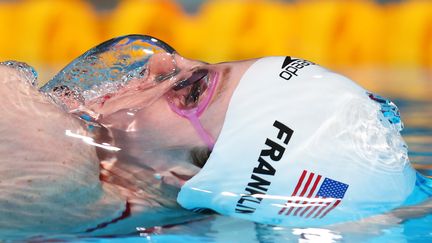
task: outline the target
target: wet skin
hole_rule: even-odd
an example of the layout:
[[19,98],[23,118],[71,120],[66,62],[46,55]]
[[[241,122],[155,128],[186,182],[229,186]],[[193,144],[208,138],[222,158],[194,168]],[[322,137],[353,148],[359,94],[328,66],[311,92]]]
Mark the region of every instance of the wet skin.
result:
[[[149,89],[140,90],[133,81],[121,91],[119,97],[112,93],[112,99],[105,101],[103,106],[91,101],[87,107],[101,114],[97,120],[102,126],[89,131],[85,123],[73,114],[67,114],[29,83],[27,77],[16,70],[0,65],[0,75],[2,84],[0,101],[3,114],[0,145],[2,144],[0,167],[0,174],[5,175],[0,182],[0,190],[3,196],[0,200],[0,209],[5,216],[0,220],[1,230],[5,235],[17,236],[44,233],[56,233],[87,232],[94,235],[129,233],[134,232],[137,226],[145,227],[183,222],[199,217],[197,214],[181,209],[176,202],[176,195],[182,183],[200,170],[191,163],[190,152],[193,148],[206,146],[188,121],[171,110],[167,102],[166,94],[171,91],[174,84],[165,86],[149,106],[144,93]],[[203,65],[213,72],[219,72],[219,81],[209,106],[199,119],[215,139],[220,131],[227,106],[232,93],[241,76],[253,60],[241,62],[211,65],[178,57],[178,65],[185,69],[199,69]],[[94,143],[107,143],[122,150],[115,152],[83,143],[83,137],[94,138]],[[10,207],[11,202],[20,207]],[[145,107],[139,107],[144,101]],[[29,198],[23,201],[21,197]]]
[[94,147],[86,145],[81,139],[66,135],[66,129],[72,134],[83,136],[90,136],[81,122],[58,108],[46,97],[38,92],[28,81],[28,77],[16,70],[0,65],[0,108],[2,115],[0,122],[0,213],[0,234],[5,237],[9,235],[27,235],[28,233],[79,232],[116,217],[125,210],[125,200],[120,194],[118,188],[99,180],[99,163]]

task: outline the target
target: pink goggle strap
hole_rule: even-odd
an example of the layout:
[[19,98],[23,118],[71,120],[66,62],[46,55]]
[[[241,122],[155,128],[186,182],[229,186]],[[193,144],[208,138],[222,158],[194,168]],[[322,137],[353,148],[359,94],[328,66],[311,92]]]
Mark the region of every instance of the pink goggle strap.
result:
[[218,75],[216,72],[213,78],[213,82],[210,82],[210,86],[208,88],[208,94],[205,99],[200,102],[196,108],[184,110],[179,108],[171,102],[168,102],[172,110],[181,116],[189,120],[192,125],[198,134],[201,138],[206,144],[209,149],[212,150],[214,146],[215,142],[214,138],[210,135],[208,131],[204,128],[199,120],[200,115],[202,114],[209,104],[211,99],[213,96],[217,85]]

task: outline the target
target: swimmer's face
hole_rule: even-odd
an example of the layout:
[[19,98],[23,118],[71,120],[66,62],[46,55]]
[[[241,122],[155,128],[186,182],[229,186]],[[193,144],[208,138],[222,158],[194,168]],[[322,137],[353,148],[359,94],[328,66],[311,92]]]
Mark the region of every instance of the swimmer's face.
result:
[[[160,82],[152,81],[161,71],[167,73],[171,68],[167,70],[167,64],[157,56],[153,56],[149,63],[149,74],[146,78],[133,80],[116,92],[102,99],[95,99],[86,103],[85,107],[98,115],[97,121],[108,127],[128,132],[138,132],[147,149],[176,148],[206,145],[202,140],[189,120],[178,113],[183,111],[194,113],[212,137],[217,135],[214,129],[218,125],[217,118],[221,112],[220,107],[222,102],[223,84],[230,79],[231,68],[227,65],[210,65],[199,61],[187,59],[177,54],[173,54],[172,57],[176,64],[178,72],[171,77]],[[215,92],[210,92],[210,86],[216,86]],[[199,114],[198,109],[204,106],[204,110]],[[208,105],[201,103],[208,99]],[[154,83],[149,88],[148,83]]]
[[[98,122],[110,128],[130,133],[136,132],[135,138],[139,138],[141,146],[150,150],[157,149],[188,149],[196,147],[204,147],[208,146],[190,120],[178,113],[180,111],[201,113],[195,114],[202,126],[211,137],[216,139],[221,129],[230,98],[240,78],[246,69],[253,61],[226,63],[212,65],[199,61],[188,59],[174,53],[174,58],[178,67],[181,71],[170,79],[162,82],[150,88],[140,88],[140,85],[146,82],[146,80],[135,80],[114,94],[107,100],[96,100],[88,103],[86,107],[100,115]],[[165,68],[163,62],[155,62],[154,67],[149,70],[161,70]],[[208,88],[215,85],[213,92]],[[201,104],[209,100],[207,105]]]
[[[70,112],[75,113],[80,116],[85,115],[116,132],[126,134],[119,135],[118,139],[127,137],[134,140],[138,140],[141,150],[154,150],[191,148],[207,145],[191,121],[185,118],[185,114],[191,114],[197,118],[210,137],[216,138],[222,126],[225,113],[231,94],[244,71],[253,61],[211,65],[200,61],[192,60],[182,57],[164,43],[156,45],[143,42],[135,36],[124,37],[118,42],[109,41],[91,50],[73,62],[45,86],[41,90],[48,92]],[[128,140],[123,143],[132,142]],[[118,75],[123,73],[127,75]],[[137,147],[132,145],[128,147]]]
[[[47,93],[68,111],[86,120],[91,120],[108,128],[109,135],[104,137],[102,142],[107,142],[121,150],[113,155],[120,163],[116,163],[115,167],[127,171],[126,175],[133,175],[147,181],[157,174],[168,184],[179,186],[187,179],[198,172],[198,168],[193,163],[191,151],[211,149],[211,139],[217,139],[222,127],[226,111],[232,94],[242,75],[255,60],[241,62],[217,64],[213,65],[182,57],[160,40],[148,39],[142,36],[132,36],[114,39],[97,46],[76,59],[44,86],[40,90]],[[99,156],[106,153],[102,151]]]

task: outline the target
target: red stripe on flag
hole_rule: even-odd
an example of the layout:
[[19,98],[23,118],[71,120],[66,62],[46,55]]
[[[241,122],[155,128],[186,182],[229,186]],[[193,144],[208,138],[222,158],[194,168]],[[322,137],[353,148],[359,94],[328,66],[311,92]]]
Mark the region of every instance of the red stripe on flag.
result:
[[[308,198],[312,198],[312,196],[313,196],[316,189],[320,181],[322,176],[320,175],[318,175],[312,188],[308,196],[306,197]],[[300,216],[302,217],[312,206],[308,206],[301,212]],[[309,201],[309,204],[313,204],[316,202],[314,201]],[[317,198],[316,195],[315,198]],[[297,213],[296,211],[295,215]]]
[[[317,205],[318,206],[315,206],[311,212],[306,216],[306,218],[310,217],[318,208],[320,208],[323,203],[323,202],[324,201],[320,200]],[[318,196],[314,197],[317,198],[319,198]],[[324,199],[326,198],[321,198],[319,199]]]
[[[308,218],[312,217],[320,219],[324,217],[341,203],[341,198],[337,195],[342,194],[342,197],[349,185],[327,178],[322,181],[323,176],[304,170],[303,170],[301,175],[291,196],[279,212],[279,216],[283,213],[288,217],[292,212],[292,216],[296,216]],[[330,197],[323,197],[323,195],[329,195]],[[331,197],[334,193],[336,198]],[[297,200],[293,201],[296,196]]]
[[314,218],[318,217],[324,209],[328,207],[331,203],[332,202],[329,202],[325,203],[325,205],[321,207],[321,209],[312,217]]
[[[305,209],[300,215],[302,217],[309,209],[313,208],[315,209],[311,211],[306,217],[306,218],[310,216],[311,213],[312,215],[313,211],[315,211],[318,206],[313,206],[311,205],[306,208]],[[309,204],[315,204],[316,202],[317,201],[313,201]],[[318,196],[315,196],[315,198],[318,198]]]
[[336,201],[332,206],[333,207],[330,207],[327,211],[326,210],[320,218],[323,218],[328,213],[332,210],[339,204],[340,204],[341,200],[339,199],[337,200]]
[[[311,173],[308,178],[306,183],[303,187],[303,189],[300,194],[299,197],[303,197],[305,193],[306,193],[309,186],[314,176],[314,173]],[[286,213],[286,217],[287,216],[292,212],[294,208],[298,208],[292,206],[288,212]],[[295,204],[299,204],[301,200],[297,200],[296,202],[295,200]],[[297,210],[296,211],[297,213]]]
[[[311,189],[306,197],[307,198],[311,198],[321,178],[321,175],[318,175],[315,179],[315,180]],[[306,210],[306,208],[304,207],[298,207],[296,211],[294,212],[294,216],[298,216],[296,215],[302,210]],[[308,200],[304,201],[303,201],[302,205],[304,205],[308,203]],[[314,174],[314,173],[312,173],[311,175],[313,178]],[[308,207],[310,207],[309,205]]]
[[[299,180],[296,186],[294,191],[291,196],[295,196],[297,193],[303,181],[305,176],[306,176],[307,171],[305,170],[304,169]],[[283,213],[286,209],[287,204],[293,202],[290,200],[288,200],[285,205],[286,205],[286,206],[282,208],[279,212],[279,215]]]

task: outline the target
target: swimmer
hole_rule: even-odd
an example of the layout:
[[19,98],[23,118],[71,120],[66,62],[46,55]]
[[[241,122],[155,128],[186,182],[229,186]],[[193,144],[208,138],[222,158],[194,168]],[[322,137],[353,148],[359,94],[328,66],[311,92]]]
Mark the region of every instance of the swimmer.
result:
[[[49,234],[91,233],[101,227],[127,217],[131,213],[124,188],[105,179],[101,174],[100,163],[94,146],[115,149],[109,146],[98,144],[93,138],[97,131],[90,132],[82,121],[58,108],[48,97],[38,92],[36,74],[32,68],[23,63],[11,62],[2,62],[0,66],[0,108],[2,116],[0,120],[0,239],[20,239]],[[141,211],[140,223],[135,222],[125,230],[121,225],[117,228],[127,233],[134,232],[136,226],[173,224],[194,218],[196,214],[182,209],[178,206],[175,199],[161,194],[156,190],[152,190],[150,195],[136,204],[147,208]],[[166,194],[173,190],[166,186],[163,191]],[[129,221],[124,220],[124,225]]]
[[397,107],[390,101],[365,90],[347,78],[326,69],[312,62],[292,57],[272,57],[228,63],[210,64],[185,58],[163,41],[147,36],[131,35],[112,39],[88,51],[65,68],[40,89],[68,112],[80,117],[91,125],[96,124],[105,129],[104,139],[121,150],[116,152],[102,151],[98,155],[109,158],[102,162],[109,176],[120,184],[151,180],[154,188],[163,183],[179,188],[177,202],[184,208],[197,212],[210,211],[267,224],[293,226],[319,226],[353,222],[390,212],[394,209],[426,202],[431,197],[430,180],[419,174],[411,167],[407,154],[407,147],[400,134],[403,127]]
[[[426,202],[430,196],[428,180],[415,172],[409,163],[406,146],[399,134],[402,124],[396,107],[389,101],[366,91],[348,79],[305,60],[289,57],[272,57],[228,63],[210,64],[184,58],[164,42],[148,36],[130,35],[110,40],[92,49],[76,59],[39,90],[56,104],[81,121],[87,132],[95,135],[97,158],[100,162],[102,185],[113,186],[131,213],[92,229],[93,233],[108,233],[117,228],[127,229],[133,232],[132,228],[142,224],[133,217],[143,211],[150,214],[168,208],[173,215],[186,220],[197,216],[181,209],[176,203],[190,211],[212,211],[261,223],[292,226],[323,226],[356,221],[391,212],[397,208]],[[155,214],[153,218],[168,214]]]

